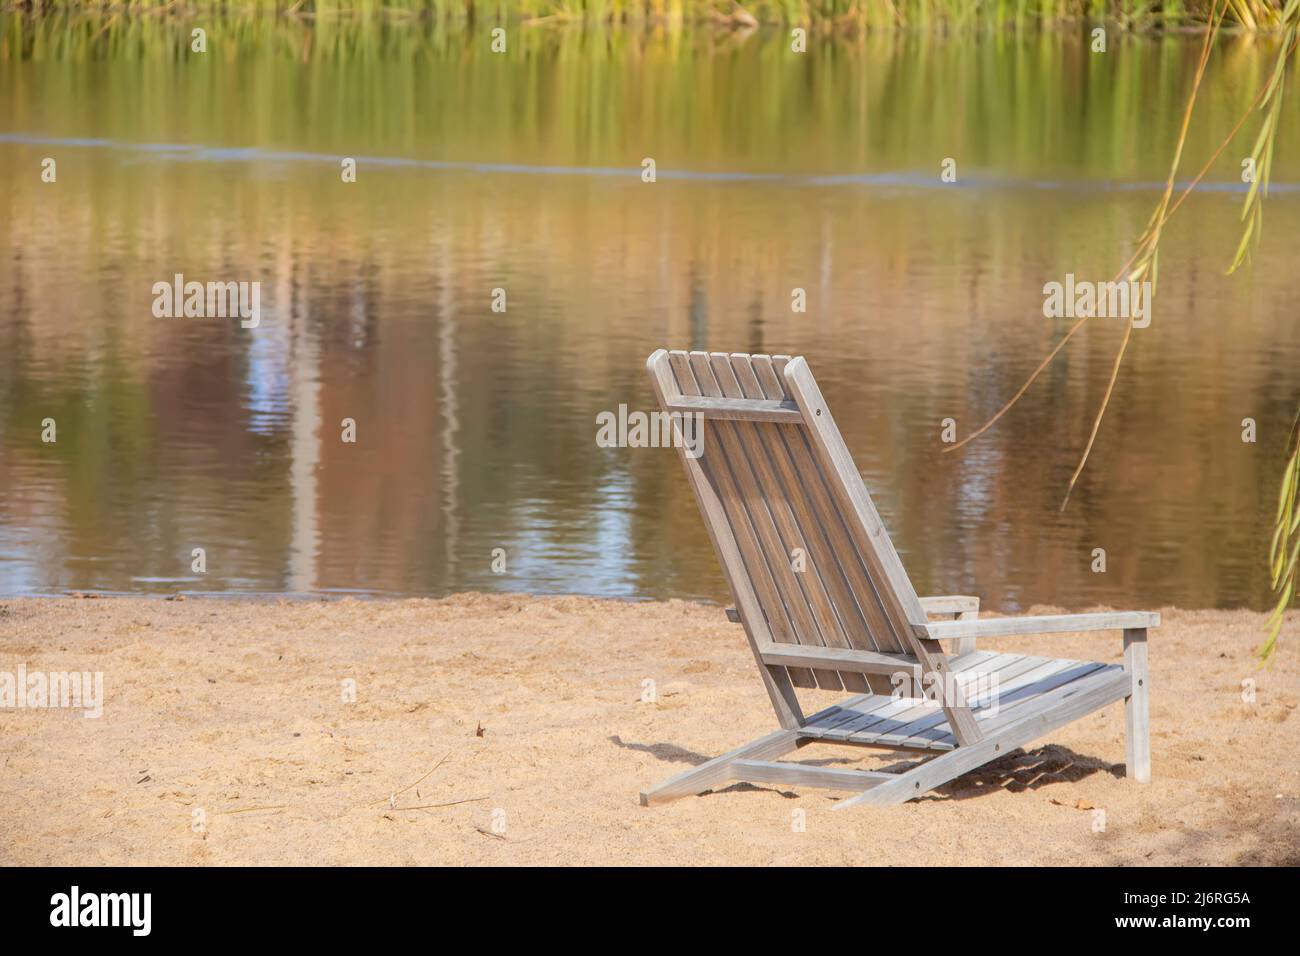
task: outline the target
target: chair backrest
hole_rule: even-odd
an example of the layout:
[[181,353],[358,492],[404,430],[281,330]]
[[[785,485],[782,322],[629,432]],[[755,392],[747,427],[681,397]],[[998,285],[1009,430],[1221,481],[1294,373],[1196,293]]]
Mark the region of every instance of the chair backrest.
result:
[[[856,649],[911,655],[917,652],[913,626],[927,622],[923,609],[803,357],[658,350],[647,363],[663,411],[703,416],[702,432],[692,437],[702,443],[699,457],[681,454],[745,627],[758,641]],[[867,679],[857,673],[789,668],[795,686],[866,691]]]

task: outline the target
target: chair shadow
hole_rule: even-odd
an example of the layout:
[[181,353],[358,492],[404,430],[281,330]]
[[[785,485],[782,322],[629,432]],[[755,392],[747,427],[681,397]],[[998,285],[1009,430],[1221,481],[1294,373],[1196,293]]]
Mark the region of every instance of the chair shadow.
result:
[[1124,763],[1116,764],[1081,754],[1061,745],[1049,744],[1030,751],[1016,749],[955,779],[931,790],[918,800],[963,800],[977,798],[999,791],[1019,792],[1034,791],[1051,785],[1075,783],[1097,773],[1108,773],[1118,779],[1127,775]]
[[[709,756],[705,756],[674,745],[665,743],[649,744],[626,742],[617,735],[612,735],[607,739],[616,746],[624,749],[648,753],[660,760],[672,763],[684,763],[696,766],[715,758]],[[826,759],[798,760],[799,763],[810,766],[823,766],[855,763],[855,761],[844,758],[824,758]]]
[[[1118,780],[1126,775],[1125,765],[1112,763],[1080,754],[1064,746],[1049,744],[1030,751],[1016,749],[920,796],[915,800],[963,800],[977,798],[999,791],[1019,792],[1036,790],[1054,784],[1075,783],[1099,772],[1109,773]],[[608,740],[619,748],[647,753],[664,762],[698,766],[713,758],[667,743],[644,744],[624,741],[617,735],[611,735]],[[797,798],[802,793],[814,793],[819,788],[780,789],[743,782],[736,782],[699,794],[705,796],[712,794],[744,792],[774,792],[789,799]],[[873,769],[890,773],[900,773],[919,765],[919,759],[903,758]],[[809,766],[853,765],[857,760],[841,757],[828,757],[820,759],[803,759],[796,762]]]
[[619,735],[611,735],[608,739],[616,746],[624,749],[647,753],[662,761],[670,763],[684,763],[693,766],[697,766],[706,762],[711,758],[677,746],[665,743],[647,744],[624,742]]

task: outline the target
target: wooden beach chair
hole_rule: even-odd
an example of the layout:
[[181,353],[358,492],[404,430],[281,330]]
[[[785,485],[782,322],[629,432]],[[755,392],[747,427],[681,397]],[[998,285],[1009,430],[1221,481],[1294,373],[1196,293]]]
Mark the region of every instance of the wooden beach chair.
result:
[[[1159,625],[1159,614],[1147,612],[1097,613],[979,620],[977,597],[918,598],[805,360],[798,357],[656,350],[647,363],[663,411],[703,417],[702,455],[678,449],[736,605],[727,616],[744,627],[780,729],[642,792],[642,805],[652,805],[739,782],[822,787],[854,793],[835,809],[860,804],[887,806],[909,800],[1113,702],[1125,701],[1128,777],[1149,781],[1147,630]],[[1092,630],[1123,631],[1123,665],[1038,657],[976,648],[976,640]],[[778,761],[780,757],[812,741],[890,749],[923,759],[898,772],[857,771]],[[849,698],[809,716],[802,713],[796,688],[849,691]]]

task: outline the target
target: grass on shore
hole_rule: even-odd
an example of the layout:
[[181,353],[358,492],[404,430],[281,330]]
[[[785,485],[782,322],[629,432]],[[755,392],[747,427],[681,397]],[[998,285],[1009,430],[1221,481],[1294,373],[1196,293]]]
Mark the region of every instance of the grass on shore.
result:
[[[329,17],[371,16],[424,17],[453,22],[555,21],[617,22],[719,22],[737,25],[801,25],[824,29],[983,28],[1033,27],[1084,21],[1115,23],[1126,29],[1182,29],[1204,27],[1211,8],[1210,0],[926,0],[578,0],[6,0],[0,7],[38,13],[96,12],[150,15],[219,10],[227,13]],[[1248,31],[1273,31],[1281,26],[1283,0],[1229,0],[1225,25]]]

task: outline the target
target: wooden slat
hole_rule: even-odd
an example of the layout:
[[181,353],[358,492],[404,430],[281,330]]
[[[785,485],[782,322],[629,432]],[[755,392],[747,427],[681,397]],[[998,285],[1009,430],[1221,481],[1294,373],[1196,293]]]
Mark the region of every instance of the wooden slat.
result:
[[[916,698],[893,698],[884,694],[852,698],[816,714],[809,719],[804,729],[809,735],[832,742],[873,745],[873,732],[863,729],[872,724],[880,724],[889,717],[916,706]],[[973,654],[953,665],[958,672],[979,667],[992,667],[997,659],[1014,657],[984,651]],[[924,742],[925,749],[951,749],[954,743],[936,740]]]
[[1065,666],[1041,673],[1029,680],[1023,680],[1008,688],[999,687],[995,693],[997,715],[993,715],[993,700],[980,709],[989,725],[995,722],[1007,723],[1006,715],[1019,707],[1030,704],[1037,698],[1056,688],[1082,679],[1107,667],[1099,662],[1071,661],[1061,661]]
[[[827,479],[804,434],[806,428],[782,427],[777,430],[790,472],[797,477],[809,525],[817,527],[829,553],[818,562],[825,568],[824,579],[833,597],[850,646],[860,649],[902,653],[911,648],[896,639],[873,583],[852,541],[844,520],[828,489]],[[758,381],[768,396],[788,395],[788,389],[778,370],[789,358],[752,356],[751,361]],[[888,688],[874,687],[877,692],[887,692]]]
[[1109,696],[1106,705],[1123,698],[1125,691],[1125,668],[1117,666],[1096,665],[1094,669],[1073,680],[1067,680],[1029,698],[1021,704],[998,711],[997,717],[990,718],[984,723],[988,736],[992,736],[1007,727],[1013,727],[1058,704],[1080,695],[1085,696],[1097,687],[1115,688],[1118,692]]
[[[927,672],[945,676],[951,672],[951,666],[937,641],[923,637],[914,630],[927,624],[927,617],[865,487],[806,362],[800,357],[790,361],[784,368],[784,377],[803,414],[808,436],[820,458],[845,509],[846,520],[862,554],[880,574],[872,577],[897,629],[907,632],[912,651]],[[967,745],[981,740],[981,733],[971,712],[959,696],[942,704],[959,743]]]
[[[920,735],[923,730],[946,723],[951,727],[946,710],[933,701],[913,699],[909,702],[913,705],[901,711],[895,711],[863,726],[861,730],[869,731],[878,742],[900,744],[903,738]],[[984,665],[953,670],[951,680],[967,685],[976,683],[983,675],[1001,674],[1003,670],[1018,667],[1022,661],[1021,655],[999,655]]]
[[900,629],[927,622],[925,613],[862,480],[860,475],[805,360],[800,356],[790,361],[784,369],[784,377],[800,409],[814,446],[840,494],[847,513],[857,519],[850,523],[850,530],[864,535],[864,555],[879,572],[886,586],[882,595],[887,601]]
[[[706,441],[704,454],[697,460],[721,504],[724,524],[735,542],[742,566],[757,598],[756,612],[774,642],[797,643],[792,624],[777,591],[772,574],[759,546],[749,508],[737,488],[727,461],[723,438],[731,427],[730,423],[714,422],[705,424]],[[669,352],[668,361],[676,390],[687,395],[699,395],[700,389],[686,352]],[[789,680],[795,687],[814,688],[817,684],[812,672],[804,669],[789,670]],[[741,606],[742,619],[751,620],[750,612]]]
[[759,652],[765,662],[787,666],[822,667],[832,665],[839,670],[863,674],[875,674],[887,676],[904,675],[910,680],[919,682],[921,675],[920,666],[914,659],[899,655],[889,655],[846,648],[817,647],[774,644],[759,645]]
[[839,810],[860,805],[889,806],[922,794],[1019,747],[1026,746],[1048,733],[1102,707],[1121,699],[1128,689],[1123,675],[1106,669],[1084,680],[1052,692],[1037,700],[1030,711],[1020,714],[1013,723],[990,728],[988,735],[975,744],[959,747],[924,763],[879,786],[836,804],[832,809]]
[[[833,490],[835,479],[827,473],[814,449],[807,428],[780,428],[796,473],[806,476],[803,484],[813,516],[830,540],[840,572],[844,575],[850,597],[848,604],[855,604],[864,630],[849,629],[850,644],[858,648],[899,653],[912,653],[913,649],[905,634],[894,625],[866,559],[860,553],[849,530],[850,521]],[[784,372],[791,361],[790,356],[776,355],[771,357],[753,356],[752,361],[770,397],[779,391],[788,400],[797,400]]]
[[1106,612],[1100,613],[1013,617],[1004,618],[930,622],[923,627],[930,638],[937,639],[972,637],[980,638],[1115,629],[1150,628],[1159,626],[1160,614],[1153,612]]
[[[819,522],[811,512],[805,490],[806,477],[797,474],[778,426],[761,426],[752,429],[766,456],[767,467],[760,469],[760,488],[787,503],[793,531],[803,542],[807,566],[804,572],[796,573],[825,647],[854,648],[848,633],[862,628],[860,613],[839,568],[837,560]],[[729,358],[736,385],[746,398],[782,399],[783,394],[771,369],[759,367],[747,354],[733,353]],[[869,678],[861,672],[842,672],[839,676],[846,690],[888,692],[886,680]]]
[[[765,464],[765,456],[753,433],[758,426],[752,423],[716,422],[712,425],[718,434],[725,460],[741,496],[746,504],[760,550],[770,571],[780,599],[789,618],[796,643],[812,646],[824,646],[824,641],[811,613],[807,599],[802,593],[798,575],[792,570],[790,554],[792,546],[802,546],[802,540],[794,540],[788,503],[761,489],[759,475]],[[720,367],[715,368],[715,356],[702,352],[690,352],[688,359],[697,386],[704,395],[723,397],[725,393],[716,373],[731,371],[725,355],[716,355]],[[818,688],[840,691],[843,685],[836,671],[822,669],[813,672]]]
[[846,519],[831,490],[834,479],[826,475],[806,435],[807,428],[781,430],[795,472],[807,476],[803,486],[814,518],[826,534],[836,557],[836,563],[845,580],[863,625],[863,632],[850,631],[850,640],[856,646],[885,652],[910,653],[912,649],[905,637],[898,635],[875,582],[850,533]]
[[[988,670],[981,668],[960,672],[970,678],[967,692],[977,719],[996,702],[1001,694],[1008,694],[1016,688],[1049,675],[1066,670],[1073,662],[1018,655],[1001,655],[999,659],[1003,662],[999,667]],[[931,714],[895,731],[894,741],[901,745],[926,746],[929,742],[952,738],[951,727],[946,723],[944,714],[937,708],[931,708]],[[986,679],[993,679],[994,687],[986,689],[983,685]]]
[[[1108,666],[1093,662],[1049,660],[1048,663],[999,687],[997,693],[997,714],[993,713],[992,700],[982,700],[975,713],[986,736],[995,729],[1015,722],[1039,706],[1038,701],[1057,689],[1078,685],[1082,687],[1091,686],[1086,683],[1106,671],[1119,669],[1117,665]],[[930,728],[900,741],[902,745],[915,747],[924,746],[929,741],[952,740],[946,728],[941,726]]]
[[881,695],[873,695],[853,709],[852,714],[830,726],[819,727],[819,736],[823,739],[834,741],[847,741],[856,731],[872,722],[877,722],[885,715],[903,710],[913,705],[913,701]]
[[889,773],[818,767],[791,763],[744,759],[731,762],[730,769],[733,780],[751,783],[772,783],[855,791],[863,791],[892,779],[896,776]]
[[[746,568],[724,506],[715,487],[711,484],[701,461],[690,457],[680,442],[677,452],[695,496],[706,528],[742,617],[746,634],[780,725],[786,729],[803,724],[803,717],[790,675],[783,669],[764,666],[756,650],[757,641],[771,642],[774,638],[755,590],[755,578]],[[647,364],[657,398],[662,407],[669,395],[677,394],[678,388],[671,370],[668,352],[660,349],[651,356]]]
[[806,731],[806,736],[823,743],[861,747],[877,747],[899,752],[918,753],[928,753],[945,752],[956,748],[956,744],[950,734],[934,740],[925,740],[917,744],[902,745],[880,742],[871,731],[863,731],[856,733],[850,738],[833,736],[829,731],[825,732],[815,729]]
[[[1031,704],[1033,699],[1063,684],[1068,684],[1101,669],[1100,663],[1037,657],[1022,657],[1017,654],[1000,654],[1001,666],[991,671],[980,670],[971,675],[972,683],[978,683],[981,675],[996,676],[996,684],[982,692],[978,687],[969,689],[970,699],[977,719],[999,719],[1002,724],[1014,721],[1015,717],[1005,718],[1005,712],[1019,705]],[[922,715],[906,726],[886,731],[879,727],[872,727],[881,744],[895,744],[899,747],[922,747],[952,739],[952,729],[944,721],[944,714],[932,706],[928,715]],[[997,708],[997,718],[988,718],[995,704]],[[911,714],[902,714],[893,719],[903,721]],[[992,724],[981,723],[982,730]]]
[[848,697],[843,701],[817,712],[806,720],[805,729],[811,728],[815,726],[829,726],[841,719],[846,715],[853,713],[852,708],[867,700],[872,695],[866,694]]
[[[825,726],[820,729],[819,736],[832,741],[849,742],[849,738],[871,726],[879,724],[898,714],[916,707],[918,698],[877,695],[853,705],[853,713],[836,720],[833,726]],[[984,652],[970,657],[956,667],[973,667],[1000,655]],[[867,738],[861,737],[852,741],[856,743],[868,743]]]
[[795,403],[782,401],[741,401],[703,397],[691,397],[683,396],[667,404],[665,410],[685,414],[703,414],[706,419],[737,421],[801,423],[802,418]]

